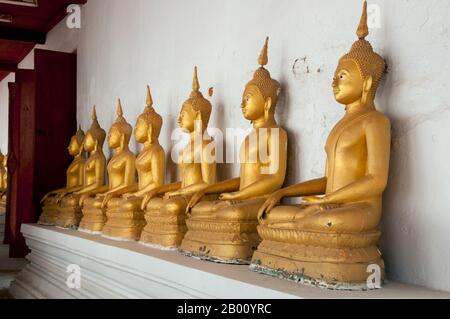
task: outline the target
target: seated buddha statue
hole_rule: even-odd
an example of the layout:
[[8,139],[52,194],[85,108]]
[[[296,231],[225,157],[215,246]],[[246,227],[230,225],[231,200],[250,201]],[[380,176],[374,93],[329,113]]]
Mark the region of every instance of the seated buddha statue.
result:
[[137,157],[135,164],[138,175],[138,184],[128,189],[128,193],[124,194],[120,197],[113,198],[108,202],[106,216],[107,214],[107,222],[102,232],[104,236],[120,240],[124,240],[135,241],[139,240],[142,230],[145,224],[144,212],[141,207],[143,198],[145,194],[154,189],[163,185],[165,178],[165,153],[158,140],[161,130],[163,122],[162,117],[153,109],[153,102],[149,87],[147,87],[147,102],[144,112],[138,117],[134,134],[137,142],[144,145],[143,149]]
[[59,211],[59,216],[73,216],[75,217],[71,223],[73,228],[77,228],[81,221],[82,213],[81,209],[85,199],[90,196],[94,196],[98,193],[104,191],[105,187],[105,175],[106,159],[103,150],[103,145],[106,137],[106,133],[100,126],[98,122],[96,111],[94,106],[92,114],[92,122],[91,126],[87,132],[83,143],[85,151],[89,154],[84,166],[84,184],[82,189],[78,191],[63,197],[60,204]]
[[[389,168],[391,138],[390,133],[390,121],[385,115],[376,110],[374,100],[376,92],[385,70],[385,63],[382,57],[375,53],[370,43],[364,39],[368,35],[367,18],[367,5],[365,2],[363,13],[357,33],[359,38],[353,45],[350,51],[340,59],[332,85],[336,101],[345,106],[345,114],[330,133],[325,147],[327,158],[326,162],[325,177],[301,183],[278,191],[271,195],[260,209],[259,216],[260,224],[258,231],[263,240],[253,257],[251,268],[256,271],[301,282],[310,285],[333,289],[357,290],[366,289],[370,266],[378,266],[381,283],[384,275],[384,265],[381,254],[376,245],[381,235],[378,229],[382,210],[382,195],[387,185]],[[279,205],[280,200],[285,197],[303,197],[303,203],[296,205]]]
[[[41,201],[42,206],[42,213],[37,224],[49,226],[53,226],[57,224],[59,212],[59,200],[66,195],[79,190],[83,187],[84,179],[84,169],[85,159],[83,145],[85,135],[80,127],[74,136],[72,137],[68,147],[69,154],[74,157],[74,159],[67,169],[66,176],[66,187],[56,190],[50,192],[43,197]],[[60,220],[63,224],[66,216],[61,216]]]
[[7,170],[6,168],[7,156],[3,155],[0,149],[0,214],[4,214],[6,211],[6,205],[7,185]]
[[190,136],[189,141],[182,151],[178,160],[178,165],[181,181],[176,183],[161,186],[146,194],[141,207],[146,210],[145,218],[147,222],[140,239],[142,244],[158,249],[165,250],[177,249],[186,232],[185,217],[186,205],[193,194],[216,182],[216,162],[210,151],[214,146],[214,141],[206,136],[206,132],[212,109],[211,103],[201,94],[197,73],[197,67],[195,67],[193,83],[193,90],[188,100],[183,103],[179,119],[179,126]]
[[[95,196],[91,195],[84,200],[82,210],[83,216],[80,225],[79,231],[95,234],[102,234],[107,220],[108,203],[113,199],[133,190],[135,182],[135,156],[129,149],[129,144],[132,132],[132,128],[123,116],[123,111],[120,99],[119,98],[117,110],[117,118],[109,130],[108,139],[109,148],[113,150],[114,154],[107,166],[109,184],[97,192]],[[108,232],[111,224],[106,227],[106,234],[110,233]],[[114,209],[113,206],[108,208]]]
[[[269,71],[264,68],[268,61],[268,40],[267,38],[264,47],[258,61],[261,66],[254,74],[253,79],[247,84],[243,95],[242,110],[244,117],[253,124],[253,129],[243,142],[241,149],[241,165],[239,177],[209,186],[193,196],[188,204],[187,211],[190,216],[187,220],[188,231],[181,245],[182,252],[190,256],[216,262],[226,263],[249,264],[253,253],[260,241],[257,231],[257,218],[258,210],[268,195],[277,190],[283,185],[285,179],[287,150],[287,133],[279,127],[275,119],[275,112],[280,86],[278,82],[271,78]],[[216,195],[216,200],[205,200],[204,195],[209,196]]]

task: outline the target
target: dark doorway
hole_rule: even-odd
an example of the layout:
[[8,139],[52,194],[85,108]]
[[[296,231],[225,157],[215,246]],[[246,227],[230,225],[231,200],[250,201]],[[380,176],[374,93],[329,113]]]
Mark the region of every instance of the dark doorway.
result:
[[40,200],[47,192],[64,186],[66,182],[66,169],[71,159],[67,152],[67,146],[76,129],[76,55],[72,54],[36,49],[35,53],[35,70],[17,70],[15,83],[10,84],[9,153],[8,163],[9,183],[9,193],[7,206],[6,227],[6,243],[10,245],[10,258],[21,258],[26,256],[28,249],[20,230],[22,223],[36,223],[40,213]]

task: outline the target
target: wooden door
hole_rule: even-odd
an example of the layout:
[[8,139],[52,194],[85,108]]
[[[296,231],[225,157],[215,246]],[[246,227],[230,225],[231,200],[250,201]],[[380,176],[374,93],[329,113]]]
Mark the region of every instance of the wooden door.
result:
[[6,242],[10,245],[10,257],[15,258],[26,257],[28,250],[20,231],[21,225],[25,223],[35,223],[41,211],[40,200],[49,191],[63,187],[66,182],[66,170],[71,160],[67,150],[70,139],[76,132],[76,55],[44,50],[35,50],[35,70],[17,70],[16,75],[16,83],[10,86],[10,121],[9,125],[10,147],[10,156],[8,160],[10,194],[8,198]]
[[10,87],[10,113],[9,132],[10,146],[8,162],[9,183],[10,191],[9,189],[7,216],[7,241],[10,246],[10,258],[19,258],[23,257],[28,253],[28,249],[22,236],[20,230],[22,223],[31,223],[35,222],[35,212],[33,206],[33,184],[34,162],[34,141],[35,119],[35,91],[36,87],[35,74],[34,70],[18,70],[16,73],[16,81],[14,85]]
[[35,54],[36,86],[36,111],[35,159],[36,170],[34,176],[34,184],[33,201],[37,212],[41,214],[40,200],[47,192],[64,187],[66,183],[66,170],[72,159],[67,150],[70,140],[77,130],[76,119],[76,55],[66,53],[36,49]]

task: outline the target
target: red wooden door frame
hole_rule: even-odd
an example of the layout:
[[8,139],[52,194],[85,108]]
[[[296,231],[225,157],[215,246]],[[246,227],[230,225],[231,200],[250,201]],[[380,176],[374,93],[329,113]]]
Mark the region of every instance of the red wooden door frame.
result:
[[10,129],[9,133],[10,143],[10,156],[8,160],[8,169],[10,176],[9,184],[11,185],[10,194],[8,198],[8,242],[10,246],[10,258],[20,258],[25,256],[29,251],[20,230],[22,224],[35,222],[35,212],[32,205],[33,191],[34,159],[34,141],[35,119],[35,91],[36,87],[35,72],[32,70],[17,70],[16,75],[15,91],[10,104]]

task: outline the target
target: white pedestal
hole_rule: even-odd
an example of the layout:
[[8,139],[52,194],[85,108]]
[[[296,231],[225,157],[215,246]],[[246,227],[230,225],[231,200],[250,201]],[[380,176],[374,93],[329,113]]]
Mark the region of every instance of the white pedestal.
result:
[[[339,292],[304,286],[251,272],[247,266],[240,266],[216,264],[192,259],[175,252],[160,251],[132,242],[117,242],[96,236],[68,230],[32,225],[23,225],[22,230],[31,251],[27,259],[31,262],[20,274],[12,284],[10,291],[15,298],[165,298],[176,299],[199,298],[275,299],[280,298],[450,298],[450,294],[432,291],[428,289],[390,282],[381,290],[363,292]],[[81,289],[69,289],[66,283],[69,275],[66,271],[68,266],[75,264],[81,268]]]

